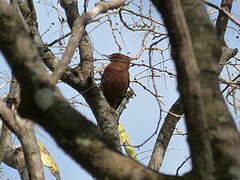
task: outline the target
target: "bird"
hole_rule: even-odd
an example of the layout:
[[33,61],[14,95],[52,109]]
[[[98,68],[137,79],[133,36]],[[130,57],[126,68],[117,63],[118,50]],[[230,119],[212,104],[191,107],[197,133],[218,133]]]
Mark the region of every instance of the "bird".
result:
[[103,94],[105,98],[109,104],[113,109],[117,110],[117,109],[126,93],[129,85],[129,69],[131,58],[125,55],[118,53],[114,53],[110,55],[103,55],[106,57],[111,61],[106,67],[104,70],[101,80],[101,87]]

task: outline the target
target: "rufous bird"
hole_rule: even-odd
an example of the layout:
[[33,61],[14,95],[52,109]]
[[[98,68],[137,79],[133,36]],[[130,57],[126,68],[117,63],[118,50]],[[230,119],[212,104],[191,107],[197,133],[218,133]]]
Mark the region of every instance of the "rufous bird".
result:
[[101,87],[104,95],[110,106],[116,110],[120,104],[122,100],[125,95],[129,85],[129,69],[130,61],[133,60],[129,57],[125,55],[119,53],[115,53],[111,55],[103,55],[110,59],[111,62],[108,64],[104,70],[103,75],[101,81]]

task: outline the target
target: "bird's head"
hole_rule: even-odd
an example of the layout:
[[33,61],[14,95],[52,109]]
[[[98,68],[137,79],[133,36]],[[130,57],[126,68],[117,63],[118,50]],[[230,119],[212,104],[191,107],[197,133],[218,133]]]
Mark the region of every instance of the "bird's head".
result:
[[110,61],[113,61],[126,62],[128,63],[133,59],[125,55],[118,53],[114,53],[110,55],[104,55],[104,54],[102,55],[110,59]]

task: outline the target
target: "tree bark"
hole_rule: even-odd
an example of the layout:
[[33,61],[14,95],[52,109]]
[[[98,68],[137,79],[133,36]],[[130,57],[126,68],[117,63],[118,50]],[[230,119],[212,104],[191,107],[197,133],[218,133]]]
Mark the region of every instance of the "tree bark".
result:
[[[218,87],[216,67],[220,59],[221,51],[221,47],[211,23],[204,8],[202,1],[182,0],[180,4],[178,4],[178,9],[173,9],[177,6],[170,2],[161,3],[157,1],[153,1],[162,13],[164,19],[168,29],[173,50],[173,56],[175,57],[178,74],[178,81],[180,86],[180,90],[184,103],[184,111],[186,114],[186,118],[189,135],[189,140],[192,158],[195,157],[198,150],[194,148],[200,148],[201,143],[206,144],[207,146],[209,156],[204,160],[208,160],[206,172],[203,171],[205,164],[201,159],[193,159],[193,171],[202,177],[206,176],[208,180],[212,178],[223,179],[239,179],[239,174],[234,171],[229,170],[240,166],[237,155],[240,148],[239,135],[232,118],[227,109]],[[195,62],[201,74],[200,81],[196,79],[196,82],[188,81],[195,77],[188,73],[187,75],[188,69],[184,69],[189,63],[186,58],[181,61],[177,61],[178,55],[174,54],[182,51],[177,42],[181,41],[181,37],[187,37],[187,35],[184,36],[180,35],[181,27],[176,29],[179,23],[176,20],[177,18],[174,13],[178,13],[178,10],[183,12],[189,32],[195,55]],[[195,83],[198,83],[199,92],[196,93],[191,102],[187,97],[191,94],[195,93]],[[200,114],[198,112],[196,108],[202,108],[203,117],[199,119]],[[188,115],[187,114],[194,110],[196,114],[192,116]],[[200,130],[200,120],[204,123]],[[197,103],[198,99],[202,101],[202,103]],[[199,131],[198,137],[195,132]],[[193,57],[190,61],[194,61]],[[205,142],[203,141],[202,136],[205,140]]]

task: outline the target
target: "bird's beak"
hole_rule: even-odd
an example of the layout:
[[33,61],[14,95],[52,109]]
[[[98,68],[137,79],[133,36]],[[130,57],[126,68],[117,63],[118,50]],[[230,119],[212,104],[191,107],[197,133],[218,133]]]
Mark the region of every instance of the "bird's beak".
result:
[[104,56],[110,59],[110,55],[102,54]]
[[133,57],[129,57],[129,59],[130,61],[135,60],[137,59]]

